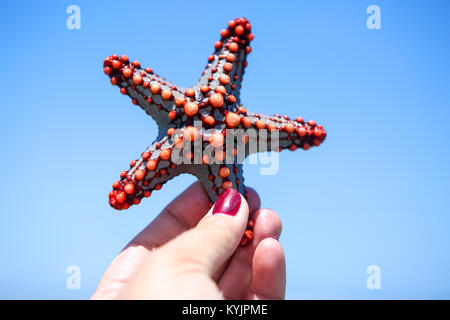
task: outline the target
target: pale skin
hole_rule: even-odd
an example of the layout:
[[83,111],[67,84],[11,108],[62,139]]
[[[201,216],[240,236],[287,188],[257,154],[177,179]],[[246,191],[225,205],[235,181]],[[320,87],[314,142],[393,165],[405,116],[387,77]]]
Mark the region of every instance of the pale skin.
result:
[[[260,198],[253,189],[248,188],[249,197],[247,202],[241,195],[241,203],[238,213],[234,216],[219,213],[212,215],[208,205],[209,200],[201,185],[197,181],[183,192],[164,209],[161,214],[134,238],[116,257],[106,271],[92,299],[283,299],[285,294],[286,277],[285,258],[282,247],[278,239],[281,232],[281,220],[275,212],[269,209],[260,209]],[[254,240],[243,248],[238,246],[246,226],[249,215],[254,221]]]

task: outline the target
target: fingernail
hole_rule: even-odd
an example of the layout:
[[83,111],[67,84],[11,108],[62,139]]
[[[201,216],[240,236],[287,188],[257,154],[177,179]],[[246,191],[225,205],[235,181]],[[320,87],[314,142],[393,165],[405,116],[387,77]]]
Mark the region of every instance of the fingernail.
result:
[[212,214],[222,213],[233,216],[236,215],[239,210],[241,202],[241,197],[238,191],[232,188],[228,188],[223,192],[217,200],[214,207]]

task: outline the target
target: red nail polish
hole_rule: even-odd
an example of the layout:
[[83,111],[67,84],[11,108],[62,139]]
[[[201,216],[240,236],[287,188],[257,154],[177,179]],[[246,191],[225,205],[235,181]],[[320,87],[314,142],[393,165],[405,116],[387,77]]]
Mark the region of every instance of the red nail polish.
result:
[[228,188],[223,192],[217,200],[214,207],[212,214],[222,213],[223,214],[232,215],[232,216],[236,215],[239,210],[241,202],[241,198],[239,192],[232,188]]

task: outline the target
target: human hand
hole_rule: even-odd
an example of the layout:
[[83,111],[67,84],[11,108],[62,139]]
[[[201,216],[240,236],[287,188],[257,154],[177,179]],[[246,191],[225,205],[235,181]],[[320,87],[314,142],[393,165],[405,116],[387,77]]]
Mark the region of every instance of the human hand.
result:
[[[277,214],[269,209],[260,209],[260,200],[254,189],[248,188],[248,202],[234,189],[224,193],[217,201],[215,206],[209,210],[209,200],[200,183],[196,182],[187,189],[168,205],[157,218],[134,238],[113,261],[105,273],[92,299],[284,299],[286,277],[284,252],[278,240],[281,230],[281,222]],[[243,247],[238,247],[246,226],[249,215],[254,222],[254,240]],[[234,206],[235,215],[225,213],[226,209]],[[219,212],[220,202],[225,204]]]

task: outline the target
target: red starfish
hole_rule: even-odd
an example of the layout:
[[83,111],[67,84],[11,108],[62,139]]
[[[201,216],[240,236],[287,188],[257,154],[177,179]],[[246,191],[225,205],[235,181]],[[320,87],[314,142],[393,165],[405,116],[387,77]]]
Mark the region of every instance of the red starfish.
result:
[[[130,170],[120,173],[121,180],[113,183],[113,189],[109,194],[109,204],[116,209],[127,209],[130,205],[139,204],[143,197],[150,197],[152,190],[159,190],[165,182],[182,173],[192,173],[200,180],[211,200],[211,206],[223,190],[231,187],[246,195],[243,176],[242,163],[236,160],[239,156],[237,148],[226,148],[234,138],[228,139],[230,135],[226,129],[241,129],[255,132],[254,137],[246,133],[240,138],[244,147],[243,158],[254,152],[278,149],[289,149],[293,151],[300,147],[306,150],[323,142],[326,136],[325,130],[313,120],[306,122],[301,117],[291,120],[286,116],[268,116],[247,111],[240,103],[239,94],[241,83],[247,63],[246,58],[251,51],[249,44],[254,39],[249,21],[243,17],[228,22],[228,28],[221,31],[221,39],[214,44],[215,50],[208,58],[208,63],[197,84],[189,89],[180,88],[154,73],[151,68],[142,69],[138,61],[130,62],[127,56],[111,55],[104,60],[104,71],[110,78],[112,84],[120,87],[120,92],[131,97],[134,104],[139,106],[158,123],[159,133],[156,141],[141,154],[140,158],[130,163]],[[266,138],[267,131],[273,134],[280,134],[276,144],[269,139],[267,149],[259,145],[255,148],[248,147],[251,141],[259,141]],[[243,239],[243,244],[252,238],[252,221]],[[175,161],[175,154],[183,158],[184,162]]]

